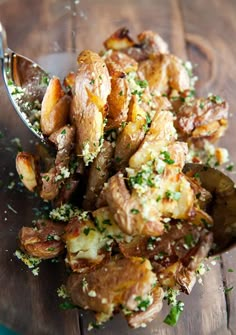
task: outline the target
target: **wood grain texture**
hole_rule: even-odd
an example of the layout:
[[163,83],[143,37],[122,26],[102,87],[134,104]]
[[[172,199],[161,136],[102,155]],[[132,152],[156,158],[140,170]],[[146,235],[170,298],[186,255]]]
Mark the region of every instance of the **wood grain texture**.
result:
[[[102,43],[109,33],[122,26],[128,26],[134,35],[145,29],[151,29],[160,33],[169,44],[171,51],[184,59],[188,58],[198,65],[195,70],[199,78],[198,91],[200,95],[205,95],[210,91],[224,96],[230,102],[232,113],[236,100],[235,92],[236,88],[236,45],[234,41],[236,34],[236,23],[235,18],[236,4],[234,0],[221,1],[213,0],[204,1],[176,0],[121,0],[117,1],[99,0],[81,0],[79,4],[71,0],[12,0],[0,1],[0,19],[7,29],[9,46],[16,51],[34,59],[39,59],[55,52],[74,51],[78,52],[85,48],[90,48],[97,51],[101,49]],[[57,335],[94,334],[87,331],[87,326],[91,318],[91,314],[83,312],[81,323],[78,310],[62,312],[58,307],[59,303],[56,291],[65,278],[65,270],[63,265],[46,262],[41,267],[39,277],[35,277],[12,255],[17,246],[16,236],[20,226],[30,224],[35,215],[32,209],[39,207],[39,202],[18,186],[11,189],[11,183],[18,183],[14,165],[14,159],[17,149],[12,139],[16,137],[20,139],[25,150],[33,150],[33,138],[15,114],[8,100],[1,80],[0,85],[0,129],[4,136],[0,141],[0,151],[3,157],[0,161],[0,180],[5,181],[0,188],[0,311],[0,321],[23,335]],[[161,323],[169,309],[165,306],[159,317],[146,328],[135,331],[129,329],[121,316],[117,316],[101,330],[96,331],[96,335],[200,335],[236,335],[236,288],[226,295],[222,287],[236,286],[235,250],[221,256],[220,260],[209,262],[210,270],[203,279],[203,286],[197,283],[190,297],[186,296],[182,297],[185,302],[185,310],[176,329]],[[236,127],[236,117],[233,113],[228,132],[221,144],[230,149],[232,160],[236,161],[236,138],[234,134]],[[235,272],[227,272],[231,267]],[[17,211],[16,215],[9,207]],[[80,334],[81,325],[83,329]]]

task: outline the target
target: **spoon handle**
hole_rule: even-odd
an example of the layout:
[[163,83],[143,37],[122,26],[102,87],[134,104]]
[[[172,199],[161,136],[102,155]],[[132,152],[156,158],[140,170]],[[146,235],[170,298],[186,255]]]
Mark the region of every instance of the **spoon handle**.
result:
[[7,50],[7,41],[6,32],[1,22],[0,23],[0,59],[3,60],[4,58],[5,51]]

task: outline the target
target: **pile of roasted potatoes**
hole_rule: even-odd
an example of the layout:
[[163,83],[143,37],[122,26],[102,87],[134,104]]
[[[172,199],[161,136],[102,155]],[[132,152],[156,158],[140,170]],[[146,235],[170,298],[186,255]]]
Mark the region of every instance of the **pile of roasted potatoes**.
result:
[[[214,223],[206,209],[212,198],[211,192],[203,188],[197,175],[182,173],[186,162],[201,162],[198,153],[222,136],[227,128],[228,104],[218,96],[196,98],[194,88],[196,79],[193,75],[191,63],[185,62],[169,52],[167,43],[157,34],[151,31],[145,31],[138,35],[136,42],[131,38],[127,29],[121,28],[104,41],[105,50],[99,54],[90,50],[83,50],[77,58],[77,71],[68,74],[63,83],[56,77],[51,78],[41,104],[40,129],[56,149],[55,156],[50,155],[45,148],[38,149],[35,155],[24,152],[17,153],[16,166],[22,182],[29,191],[38,193],[41,198],[52,203],[52,210],[47,220],[38,220],[34,227],[22,227],[19,234],[20,246],[25,253],[41,259],[49,259],[65,253],[65,262],[71,270],[67,283],[67,291],[74,305],[95,311],[97,325],[107,320],[117,311],[121,311],[132,328],[143,327],[157,316],[165,298],[177,310],[182,311],[183,305],[170,298],[170,294],[181,291],[189,294],[194,286],[201,263],[208,254],[213,244],[211,228]],[[224,162],[225,150],[216,149],[218,163]],[[165,321],[173,325],[178,316],[172,311]],[[195,154],[189,155],[190,150]]]

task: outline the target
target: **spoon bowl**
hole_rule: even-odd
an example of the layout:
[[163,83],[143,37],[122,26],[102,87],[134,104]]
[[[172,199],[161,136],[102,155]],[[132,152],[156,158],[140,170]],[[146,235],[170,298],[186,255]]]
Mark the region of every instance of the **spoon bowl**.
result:
[[214,240],[214,247],[211,251],[211,255],[216,255],[224,252],[236,246],[236,190],[234,182],[225,174],[217,169],[200,164],[193,164],[189,163],[184,166],[184,171],[186,174],[197,175],[200,180],[203,187],[211,193],[212,199],[208,206],[207,211],[212,217],[214,223],[212,229]]
[[6,89],[11,102],[19,116],[25,124],[43,143],[48,144],[48,139],[41,133],[39,126],[39,119],[41,107],[41,103],[46,90],[47,84],[49,80],[49,74],[33,61],[25,57],[14,52],[8,48],[5,29],[0,22],[0,58],[3,77]]

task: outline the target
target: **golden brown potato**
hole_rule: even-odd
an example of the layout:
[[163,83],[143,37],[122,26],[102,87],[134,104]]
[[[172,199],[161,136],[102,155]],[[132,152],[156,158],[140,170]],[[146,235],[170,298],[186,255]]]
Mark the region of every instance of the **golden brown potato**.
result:
[[129,34],[129,30],[125,28],[121,28],[111,35],[104,43],[105,49],[119,50],[128,55],[135,60],[139,62],[147,59],[153,56],[153,55],[162,54],[168,53],[168,46],[164,40],[158,34],[151,31],[145,31],[141,33],[137,36],[138,40],[138,43],[134,43],[134,41],[130,38]]
[[40,124],[42,132],[46,135],[50,135],[66,124],[68,120],[70,107],[71,98],[67,94],[66,96],[63,90],[59,78],[53,77],[50,81],[48,86],[44,97],[42,102],[41,113]]
[[158,236],[163,233],[164,227],[162,223],[158,220],[159,216],[159,210],[155,203],[144,204],[141,198],[138,197],[136,193],[130,194],[125,184],[124,180],[123,175],[119,173],[109,179],[107,188],[106,189],[106,200],[108,204],[110,210],[117,224],[123,232],[129,235],[133,235],[140,234],[152,236]]
[[24,152],[20,152],[17,154],[16,161],[16,169],[21,180],[24,185],[29,191],[33,192],[36,188],[38,184],[37,178],[38,179],[37,165],[35,157],[29,153]]
[[227,127],[228,111],[228,104],[220,98],[216,96],[211,96],[207,98],[196,99],[190,104],[185,104],[180,108],[175,122],[175,126],[179,134],[180,138],[186,141],[188,140],[194,143],[194,144],[203,145],[203,140],[206,139],[207,141],[214,142],[224,133]]
[[104,184],[108,179],[111,166],[112,162],[112,158],[114,149],[109,141],[104,141],[101,151],[99,152],[97,156],[92,163],[90,167],[86,189],[86,193],[84,197],[83,208],[87,210],[90,210],[95,208],[97,198],[102,190]]
[[145,135],[146,127],[145,129],[146,121],[146,114],[140,106],[137,100],[137,96],[132,96],[129,106],[128,122],[123,129],[119,134],[117,138],[114,157],[115,157],[115,162],[116,170],[121,170],[125,168],[128,164],[130,157],[135,153],[142,141]]
[[116,63],[110,62],[111,63],[106,62],[111,79],[111,92],[107,99],[108,105],[108,109],[106,129],[118,128],[121,124],[127,120],[128,109],[131,95],[128,82],[126,78],[126,74],[122,70],[119,65],[115,64]]
[[120,28],[115,32],[107,39],[104,41],[104,45],[106,49],[119,50],[127,48],[134,45],[134,42],[129,35],[129,30],[126,28]]
[[83,157],[85,164],[87,165],[94,160],[100,150],[103,138],[104,118],[106,115],[106,110],[107,98],[111,90],[111,86],[109,74],[105,63],[99,55],[89,50],[85,50],[78,56],[78,68],[75,81],[73,98],[71,108],[71,119],[76,128],[76,154]]
[[96,312],[112,316],[114,310],[120,307],[120,305],[131,311],[135,311],[138,307],[140,303],[138,297],[141,299],[147,299],[152,290],[152,286],[156,281],[156,276],[151,270],[151,266],[149,261],[138,257],[127,258],[113,257],[111,260],[101,267],[93,271],[86,274],[71,274],[67,283],[67,288],[74,304],[84,308],[88,308]]
[[69,72],[64,79],[63,83],[66,88],[70,90],[74,87],[76,75],[74,72]]
[[142,165],[146,163],[156,157],[161,150],[170,142],[175,140],[176,136],[176,131],[174,127],[173,122],[174,118],[172,113],[168,111],[159,109],[155,114],[151,124],[150,128],[146,134],[144,140],[139,148],[129,160],[129,165],[131,168],[138,169]]
[[20,246],[23,251],[32,256],[41,258],[42,259],[46,259],[53,258],[57,256],[62,253],[65,249],[64,243],[62,242],[61,237],[64,231],[64,225],[55,223],[49,220],[39,220],[37,224],[36,228],[26,227],[22,227],[19,233]]
[[[94,268],[109,258],[111,253],[113,240],[106,236],[112,234],[113,223],[109,212],[105,209],[99,209],[98,212],[94,211],[94,223],[91,219],[73,218],[66,227],[64,238],[67,248],[67,256],[66,261],[70,266],[74,272],[84,273]],[[107,223],[109,220],[109,226]]]
[[149,59],[141,62],[139,65],[138,73],[141,79],[145,79],[148,81],[151,92],[158,94],[168,94],[170,89],[174,89],[178,92],[182,92],[191,88],[190,78],[186,69],[183,64],[182,60],[175,56],[170,54],[161,54]]
[[138,67],[138,63],[132,58],[122,52],[111,50],[108,53],[107,51],[103,57],[105,59],[106,63],[106,64],[112,62],[118,65],[121,69],[121,70],[127,74],[131,72],[137,71]]

